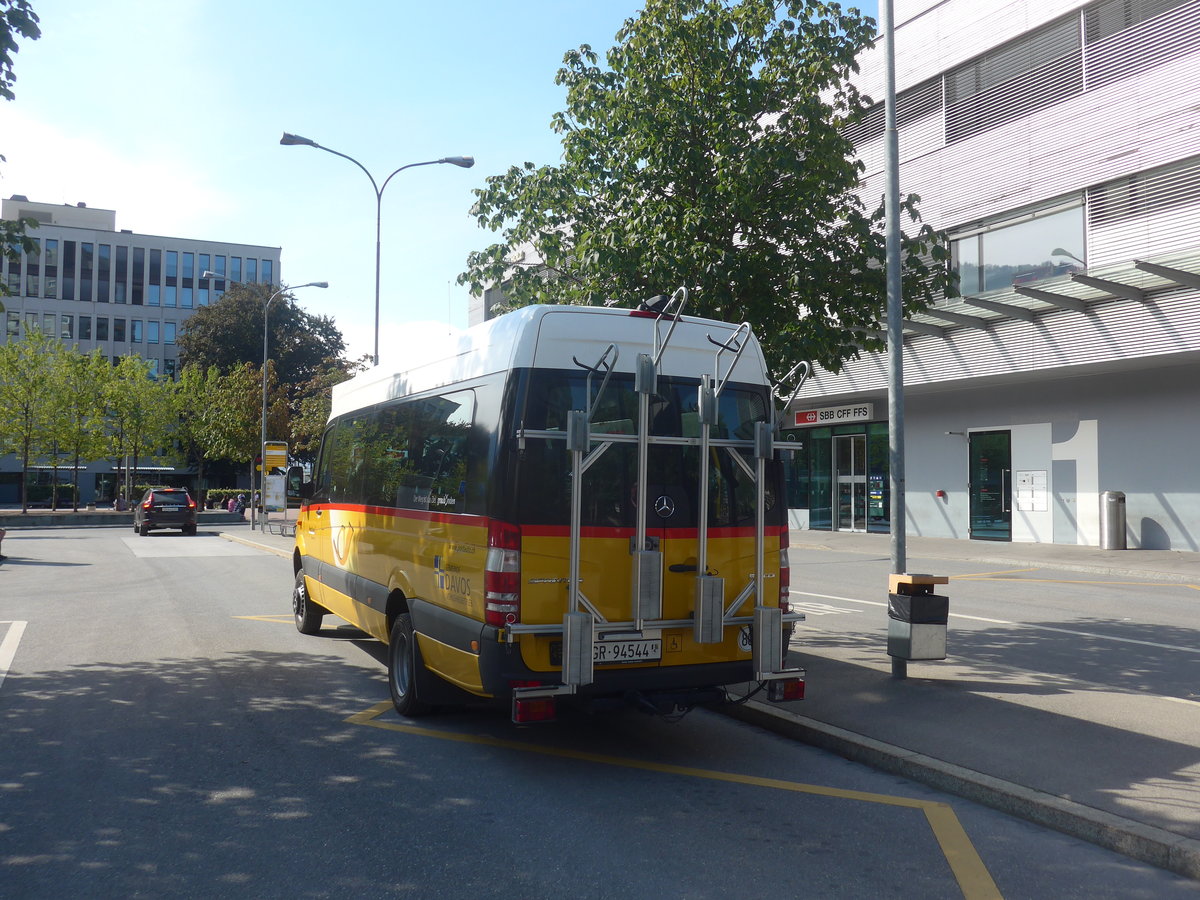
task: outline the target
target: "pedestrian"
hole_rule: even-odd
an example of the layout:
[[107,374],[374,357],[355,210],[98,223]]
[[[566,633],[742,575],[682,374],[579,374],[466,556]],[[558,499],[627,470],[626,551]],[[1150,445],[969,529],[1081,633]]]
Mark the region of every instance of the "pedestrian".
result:
[[244,519],[244,514],[246,506],[245,501],[245,495],[238,493],[234,511],[242,518]]

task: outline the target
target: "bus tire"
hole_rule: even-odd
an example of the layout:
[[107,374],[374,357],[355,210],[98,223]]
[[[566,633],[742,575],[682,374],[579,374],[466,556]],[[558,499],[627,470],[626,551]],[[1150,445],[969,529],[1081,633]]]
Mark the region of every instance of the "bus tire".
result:
[[423,668],[409,613],[397,615],[391,630],[388,647],[388,679],[391,698],[396,711],[402,716],[411,717],[421,716],[430,712],[432,708],[418,699],[416,686],[419,666]]
[[326,611],[309,598],[303,570],[299,570],[296,575],[292,598],[293,609],[296,627],[300,633],[310,635],[318,633],[320,629]]

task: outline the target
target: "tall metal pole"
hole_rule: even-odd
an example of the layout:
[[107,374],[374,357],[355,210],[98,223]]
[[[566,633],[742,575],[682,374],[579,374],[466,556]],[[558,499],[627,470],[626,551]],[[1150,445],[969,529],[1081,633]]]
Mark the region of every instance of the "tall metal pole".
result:
[[[906,552],[904,420],[903,343],[902,325],[903,313],[900,242],[899,150],[896,118],[895,35],[893,0],[880,0],[880,10],[883,27],[886,82],[885,89],[885,156],[886,188],[885,192],[886,246],[889,461],[891,563],[893,574],[905,574],[907,565]],[[906,661],[892,656],[892,674],[898,678],[906,677]]]
[[310,146],[343,158],[353,163],[364,172],[370,181],[375,194],[377,207],[376,224],[374,322],[374,335],[373,364],[379,366],[381,248],[381,221],[382,195],[393,176],[406,169],[420,166],[440,164],[450,164],[464,168],[471,168],[474,164],[474,158],[469,156],[448,157],[404,165],[395,170],[380,185],[369,170],[358,160],[346,154],[321,145],[314,140],[290,133],[284,133],[280,141],[281,145],[289,146],[296,145]]

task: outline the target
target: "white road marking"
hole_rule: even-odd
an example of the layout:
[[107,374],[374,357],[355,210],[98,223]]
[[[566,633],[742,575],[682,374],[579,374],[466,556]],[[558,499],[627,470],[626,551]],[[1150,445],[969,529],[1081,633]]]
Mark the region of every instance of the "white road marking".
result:
[[1,687],[14,659],[17,648],[26,627],[27,621],[14,621],[0,622],[9,626],[2,641],[0,641],[0,685]]
[[[1015,627],[1033,629],[1094,639],[1124,643],[1196,654],[1200,654],[1200,647],[1182,646],[1102,634],[1071,629],[961,614],[951,612],[949,617],[965,620]],[[837,596],[798,591],[792,590],[790,594],[887,608],[887,603]]]

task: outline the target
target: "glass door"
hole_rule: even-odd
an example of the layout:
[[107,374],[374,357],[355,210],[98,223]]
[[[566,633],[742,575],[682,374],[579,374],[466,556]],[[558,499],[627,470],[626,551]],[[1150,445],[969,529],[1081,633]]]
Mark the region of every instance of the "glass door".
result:
[[969,529],[971,539],[1003,541],[1011,541],[1012,503],[1011,434],[1007,431],[973,432],[969,434]]
[[865,531],[867,490],[866,467],[866,434],[834,435],[834,455],[837,496],[835,530]]

